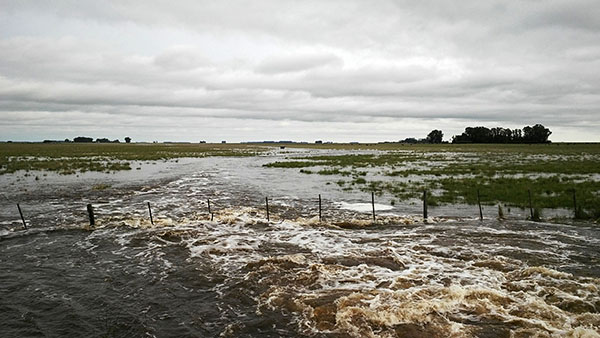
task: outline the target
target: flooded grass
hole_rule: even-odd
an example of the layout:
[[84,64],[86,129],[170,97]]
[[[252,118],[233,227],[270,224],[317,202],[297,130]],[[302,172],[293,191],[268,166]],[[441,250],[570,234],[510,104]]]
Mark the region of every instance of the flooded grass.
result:
[[335,150],[369,150],[392,151],[410,151],[428,153],[434,152],[453,153],[510,153],[533,154],[560,155],[593,154],[597,155],[600,154],[600,143],[561,143],[539,144],[410,144],[390,143],[372,144],[364,143],[362,144],[294,144],[286,145],[290,148],[330,149]]
[[[376,154],[354,154],[294,157],[289,160],[266,164],[265,167],[290,168],[323,167],[323,169],[300,169],[304,174],[334,175],[332,181],[345,191],[356,189],[365,192],[374,192],[379,196],[389,194],[399,201],[420,198],[423,190],[434,190],[428,202],[432,205],[455,204],[477,204],[477,190],[480,190],[482,204],[493,205],[499,203],[524,208],[529,206],[528,190],[532,195],[532,204],[537,208],[555,208],[574,209],[573,193],[576,192],[578,218],[600,218],[600,144],[488,145],[437,145],[364,144],[360,145],[319,145],[310,147],[343,150],[378,150]],[[352,175],[353,181],[338,180]],[[358,169],[369,168],[368,172]]]
[[125,170],[131,170],[131,164],[127,161],[152,161],[167,160],[188,157],[192,158],[214,156],[253,156],[263,150],[255,146],[235,144],[94,144],[90,143],[72,144],[52,143],[48,144],[36,143],[2,143],[0,147],[0,174],[13,173],[20,170],[30,171],[35,170],[53,171],[63,174],[73,174],[79,172],[93,171],[100,172],[111,172]]
[[441,203],[450,203],[463,202],[471,204],[477,204],[477,190],[480,190],[481,203],[492,205],[500,202],[524,208],[528,206],[528,190],[532,195],[532,205],[544,208],[573,208],[573,191],[576,191],[578,204],[592,209],[598,202],[597,192],[600,191],[600,182],[585,182],[577,183],[570,180],[562,180],[558,177],[554,177],[533,179],[504,177],[498,178],[489,178],[481,177],[460,179],[446,178],[431,182],[430,187],[444,191],[441,195],[432,197]]
[[[326,176],[329,184],[341,191],[375,192],[379,196],[388,196],[396,202],[420,199],[424,189],[430,191],[429,204],[433,206],[455,204],[477,204],[477,189],[484,205],[502,204],[523,208],[528,207],[528,189],[532,194],[532,205],[537,208],[559,208],[573,210],[578,218],[600,217],[600,144],[508,145],[410,145],[388,144],[364,145],[301,145],[310,148],[330,148],[336,151],[333,155],[320,152],[294,152],[275,157],[271,162],[263,164],[264,170],[296,170],[303,174]],[[270,148],[263,145],[215,144],[7,144],[0,145],[0,175],[24,170],[26,176],[35,170],[51,171],[63,174],[75,174],[89,171],[106,173],[136,169],[145,164],[187,158],[215,156],[254,156]],[[577,211],[573,201],[573,191],[576,191]]]
[[[257,157],[214,157],[202,159],[150,160],[141,170],[116,174],[90,173],[65,176],[49,173],[26,173],[50,177],[11,184],[21,173],[2,176],[3,197],[0,201],[0,278],[3,282],[0,330],[6,336],[87,336],[318,337],[596,337],[599,329],[600,280],[599,261],[600,227],[588,221],[532,222],[524,219],[531,216],[503,204],[485,207],[482,221],[474,208],[451,204],[475,203],[477,188],[485,205],[518,194],[515,203],[528,204],[527,188],[532,190],[534,210],[532,220],[546,217],[544,203],[570,204],[568,188],[576,184],[579,205],[597,196],[599,178],[594,170],[575,175],[528,173],[387,176],[385,172],[457,165],[461,163],[519,163],[546,156],[549,161],[572,155],[514,154],[492,157],[484,153],[415,153],[419,160],[373,166],[328,165],[294,168],[262,167],[265,163],[284,160],[290,154],[274,150]],[[428,220],[422,219],[419,200],[402,203],[402,199],[421,199],[423,188],[429,191],[430,204],[450,203],[448,207],[432,208]],[[96,214],[96,227],[87,226],[86,203],[93,203]],[[31,229],[23,230],[16,206],[19,201]],[[266,220],[264,196],[269,196],[271,221]],[[321,155],[327,152],[301,150],[296,156]],[[335,151],[339,155],[363,155],[349,151]],[[147,203],[151,203],[154,221],[150,222]],[[373,200],[369,191],[386,197]],[[597,155],[584,154],[580,159],[592,159]],[[373,152],[374,157],[395,153]],[[377,213],[375,221],[370,214],[374,206]],[[354,157],[349,162],[359,163],[364,160]],[[210,197],[212,210],[206,209]],[[554,192],[547,187],[562,187]],[[432,161],[436,156],[447,160]]]

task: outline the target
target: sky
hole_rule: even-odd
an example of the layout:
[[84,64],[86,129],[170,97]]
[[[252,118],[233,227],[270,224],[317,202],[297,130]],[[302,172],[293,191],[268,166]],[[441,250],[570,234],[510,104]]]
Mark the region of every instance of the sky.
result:
[[433,129],[441,129],[446,140],[472,126],[519,128],[540,123],[552,130],[552,142],[600,142],[600,0],[449,1],[355,0],[225,0],[219,1],[185,0],[73,1],[0,0],[0,140],[35,141],[83,136],[124,140],[127,135],[135,141],[186,141],[231,142],[269,140],[360,142],[395,141],[410,137],[423,138]]

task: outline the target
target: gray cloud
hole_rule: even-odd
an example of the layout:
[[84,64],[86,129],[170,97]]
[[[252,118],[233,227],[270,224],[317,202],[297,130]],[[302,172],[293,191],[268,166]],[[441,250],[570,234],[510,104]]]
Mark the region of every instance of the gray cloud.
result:
[[266,74],[278,74],[283,73],[298,72],[328,66],[333,66],[338,71],[340,70],[340,66],[344,63],[342,60],[334,55],[328,54],[293,54],[295,55],[278,56],[265,59],[258,65],[257,70],[258,72]]
[[[600,127],[600,73],[600,48],[600,5],[593,1],[549,1],[533,2],[478,1],[444,2],[380,1],[375,4],[359,1],[169,1],[118,2],[58,1],[0,1],[0,108],[1,134],[12,138],[35,139],[47,134],[56,138],[73,137],[69,133],[90,128],[99,132],[131,132],[141,124],[149,132],[135,137],[174,139],[188,134],[177,132],[177,126],[209,132],[221,131],[212,137],[242,140],[281,135],[316,138],[315,131],[326,131],[340,140],[358,139],[373,141],[382,138],[400,139],[442,127],[448,137],[466,126],[481,123],[514,127],[540,122],[555,130],[551,139],[600,141],[592,128]],[[223,122],[231,126],[216,129]],[[326,129],[316,127],[326,123]]]

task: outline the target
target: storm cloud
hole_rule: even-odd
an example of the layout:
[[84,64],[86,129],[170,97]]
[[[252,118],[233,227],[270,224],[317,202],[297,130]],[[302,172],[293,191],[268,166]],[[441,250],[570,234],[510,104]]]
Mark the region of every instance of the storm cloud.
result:
[[143,1],[21,1],[0,1],[0,140],[64,139],[80,135],[115,138],[131,137],[135,140],[238,141],[269,139],[360,141],[398,140],[408,137],[423,137],[432,129],[442,129],[447,138],[471,125],[514,127],[541,123],[553,130],[552,141],[599,141],[600,111],[600,4],[596,1],[376,1]]

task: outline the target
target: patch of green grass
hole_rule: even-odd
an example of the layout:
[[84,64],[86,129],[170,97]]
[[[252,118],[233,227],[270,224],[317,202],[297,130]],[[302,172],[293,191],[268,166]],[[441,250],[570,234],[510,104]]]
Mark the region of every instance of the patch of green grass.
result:
[[529,174],[552,173],[556,173],[574,175],[598,172],[600,167],[600,158],[594,158],[590,159],[586,158],[554,159],[528,159],[530,160],[520,159],[521,162],[515,163],[519,159],[515,158],[511,161],[498,157],[493,157],[487,156],[486,158],[474,163],[448,163],[435,168],[425,169],[409,169],[389,171],[384,173],[387,176],[391,176],[428,175],[437,176],[460,175],[480,175],[491,176],[500,174],[504,175],[509,174],[520,174],[525,173]]
[[479,188],[481,203],[491,205],[501,202],[505,204],[525,208],[529,206],[529,199],[528,190],[531,191],[533,206],[543,208],[573,208],[572,189],[576,190],[578,203],[585,209],[589,209],[600,203],[600,198],[597,193],[600,189],[600,182],[593,181],[587,182],[576,182],[569,180],[565,180],[555,177],[542,177],[534,179],[509,177],[489,178],[478,177],[474,178],[462,178],[458,179],[448,178],[429,182],[430,186],[442,189],[443,193],[439,198],[442,203],[450,203],[463,202],[469,204],[477,204],[477,192]]
[[[296,160],[329,167],[318,173],[331,175],[346,176],[349,170],[354,180],[347,183],[360,186],[361,191],[392,195],[399,200],[420,199],[423,190],[437,191],[428,198],[431,205],[456,203],[477,204],[477,189],[480,190],[482,203],[490,205],[503,204],[507,206],[528,207],[528,190],[532,191],[532,203],[535,208],[560,208],[573,209],[571,189],[577,190],[577,198],[581,210],[574,211],[577,217],[587,218],[600,213],[600,183],[596,177],[600,174],[600,144],[543,144],[531,145],[523,144],[507,145],[501,144],[429,145],[373,144],[347,145],[336,144],[309,146],[315,148],[388,150],[390,152],[378,154],[357,154],[302,157]],[[382,180],[370,175],[387,175],[390,180]],[[374,168],[368,171],[357,171],[357,168]]]
[[263,165],[263,167],[276,168],[302,168],[309,167],[318,166],[322,165],[322,163],[310,161],[278,161],[276,162],[268,163]]
[[578,207],[576,218],[600,218],[600,182],[576,182],[569,180],[562,180],[557,177],[541,178],[534,179],[509,177],[491,178],[475,177],[477,178],[448,178],[438,180],[434,179],[420,183],[370,181],[361,190],[367,192],[373,191],[379,195],[387,193],[400,200],[421,199],[423,190],[435,190],[439,192],[435,195],[429,193],[428,204],[434,206],[445,204],[477,204],[477,190],[479,190],[481,203],[485,205],[492,205],[501,204],[523,208],[529,208],[529,197],[528,190],[532,191],[532,208],[538,209],[533,220],[539,220],[542,208],[559,208],[574,209],[572,188],[576,190]]
[[539,144],[411,144],[389,143],[376,144],[371,143],[353,144],[333,143],[335,144],[292,144],[287,147],[294,148],[334,149],[341,150],[370,150],[393,151],[408,151],[426,153],[464,153],[513,154],[543,154],[556,155],[593,154],[600,155],[600,143],[561,143]]
[[64,174],[89,171],[110,172],[124,170],[131,170],[131,165],[128,161],[154,161],[188,157],[227,156],[253,156],[262,150],[258,148],[246,145],[208,144],[106,144],[84,143],[0,143],[0,175],[11,173],[21,170],[40,170],[53,171]]
[[111,185],[105,184],[97,184],[92,187],[92,190],[105,190],[111,187]]
[[322,175],[333,175],[348,176],[352,175],[350,171],[344,171],[334,168],[330,168],[328,169],[324,169],[317,172],[317,174]]
[[366,180],[365,179],[361,177],[362,178],[358,178],[354,180],[354,183],[359,184],[366,184]]

